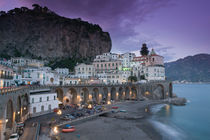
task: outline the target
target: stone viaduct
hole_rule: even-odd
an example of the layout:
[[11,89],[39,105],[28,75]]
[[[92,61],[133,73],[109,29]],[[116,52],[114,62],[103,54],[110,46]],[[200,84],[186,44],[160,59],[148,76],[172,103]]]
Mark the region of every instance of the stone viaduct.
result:
[[52,92],[57,93],[57,99],[64,104],[77,104],[79,105],[87,103],[98,103],[96,104],[105,103],[110,104],[114,101],[118,101],[132,99],[140,99],[144,97],[151,99],[164,99],[172,97],[172,83],[169,81],[150,81],[152,82],[134,84],[134,83],[123,84],[115,85],[106,85],[102,84],[94,85],[75,85],[53,86],[30,86],[20,87],[5,89],[0,90],[0,136],[1,134],[0,140],[3,140],[5,136],[9,133],[11,133],[16,130],[16,123],[22,121],[26,120],[29,114],[30,96],[30,92],[35,90],[50,89]]

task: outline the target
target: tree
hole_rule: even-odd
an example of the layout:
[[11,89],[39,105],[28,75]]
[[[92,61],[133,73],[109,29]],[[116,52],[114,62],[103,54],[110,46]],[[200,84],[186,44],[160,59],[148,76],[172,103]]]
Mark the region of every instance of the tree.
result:
[[33,6],[32,4],[33,10],[37,11],[41,11],[42,7],[41,6],[37,4],[33,4]]
[[140,78],[141,80],[145,80],[145,75],[141,75]]
[[135,76],[129,76],[128,79],[130,82],[136,82],[137,81],[137,77]]
[[146,43],[142,44],[142,47],[140,52],[142,56],[147,56],[149,53],[149,51],[146,44],[144,44]]

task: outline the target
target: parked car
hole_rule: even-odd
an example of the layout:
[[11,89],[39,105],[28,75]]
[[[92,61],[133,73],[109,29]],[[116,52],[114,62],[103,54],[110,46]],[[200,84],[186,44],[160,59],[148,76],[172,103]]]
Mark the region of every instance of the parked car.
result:
[[65,116],[71,119],[75,119],[75,117],[70,114],[68,114]]
[[16,133],[12,133],[14,134],[10,135],[9,140],[19,140],[19,135]]
[[71,119],[66,116],[62,116],[61,118],[60,116],[60,119],[65,120],[69,120]]

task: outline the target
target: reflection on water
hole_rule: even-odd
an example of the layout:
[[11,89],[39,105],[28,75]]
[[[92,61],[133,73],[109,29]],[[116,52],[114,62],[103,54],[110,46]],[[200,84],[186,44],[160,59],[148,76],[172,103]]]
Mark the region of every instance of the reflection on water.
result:
[[164,115],[169,116],[170,114],[170,105],[166,104],[165,107],[165,112],[166,114]]

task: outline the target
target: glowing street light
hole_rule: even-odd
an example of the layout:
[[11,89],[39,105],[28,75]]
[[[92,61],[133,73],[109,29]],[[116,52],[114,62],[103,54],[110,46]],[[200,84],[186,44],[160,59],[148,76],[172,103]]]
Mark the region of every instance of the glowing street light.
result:
[[58,127],[56,125],[53,129],[54,134],[58,134]]
[[5,120],[7,124],[8,120],[8,119]]
[[90,103],[88,106],[88,109],[91,109],[92,107],[92,105]]
[[57,114],[60,115],[62,114],[62,111],[60,110],[58,110]]

